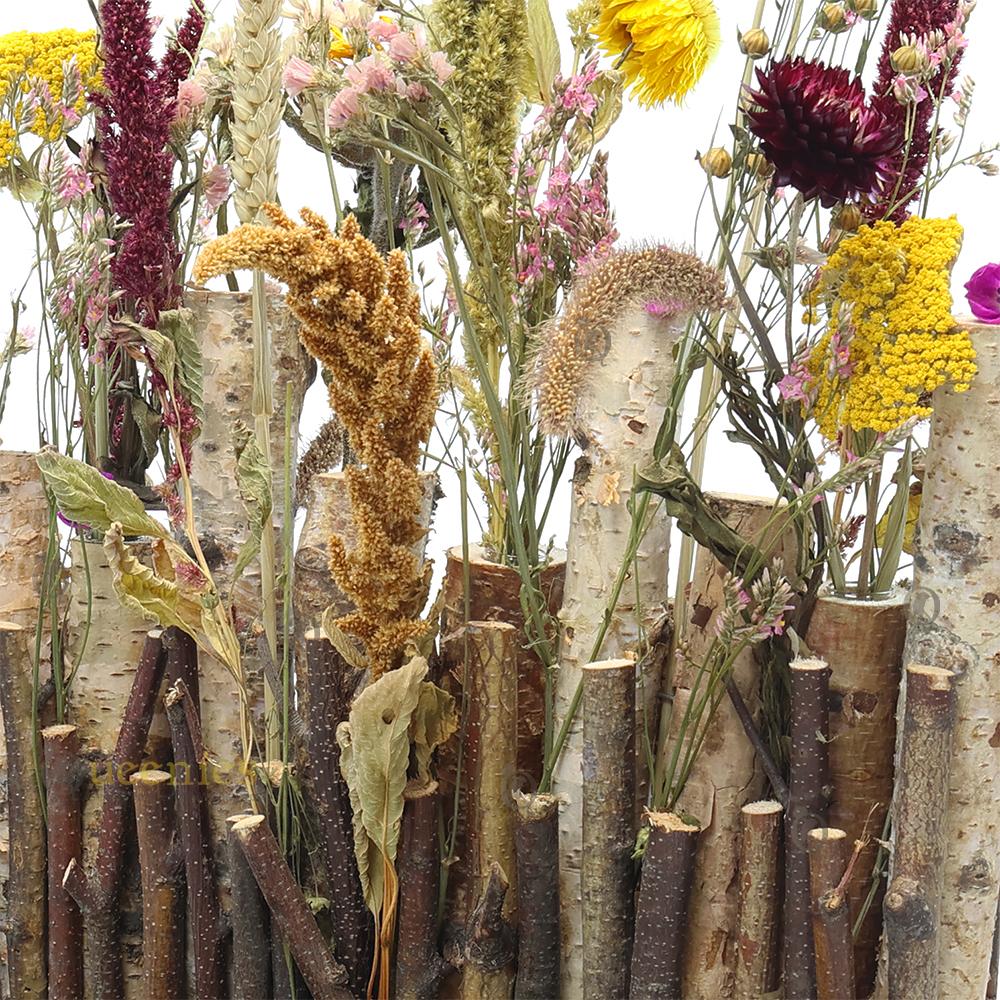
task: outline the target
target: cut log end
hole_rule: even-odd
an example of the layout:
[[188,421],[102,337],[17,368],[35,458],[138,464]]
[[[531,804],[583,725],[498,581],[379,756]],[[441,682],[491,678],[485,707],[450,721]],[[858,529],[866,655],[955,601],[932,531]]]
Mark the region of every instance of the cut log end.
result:
[[695,834],[699,832],[701,828],[699,824],[690,822],[680,815],[673,813],[661,813],[647,812],[646,817],[651,828],[668,833],[690,833]]
[[232,830],[236,835],[245,840],[249,836],[266,820],[265,816],[260,814],[251,814],[238,819],[232,824]]
[[171,782],[171,777],[169,773],[158,770],[146,770],[137,772],[131,775],[129,780],[134,785],[157,785]]
[[779,815],[785,810],[781,803],[775,800],[761,800],[744,805],[740,810],[746,817],[759,816],[768,816]]

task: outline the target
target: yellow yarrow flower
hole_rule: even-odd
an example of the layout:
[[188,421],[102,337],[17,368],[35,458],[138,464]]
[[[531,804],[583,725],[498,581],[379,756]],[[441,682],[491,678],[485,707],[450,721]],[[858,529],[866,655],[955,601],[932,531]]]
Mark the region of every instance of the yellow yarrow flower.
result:
[[[350,58],[354,56],[354,50],[344,34],[340,29],[335,26],[330,26],[331,38],[331,44],[328,53],[328,58],[333,61]],[[383,20],[389,20],[384,17]]]
[[951,270],[961,247],[963,229],[956,219],[925,219],[913,217],[899,226],[887,221],[863,227],[854,235],[843,240],[824,266],[809,305],[825,302],[830,318],[828,328],[806,363],[816,395],[812,411],[824,436],[833,440],[842,429],[888,433],[912,418],[930,416],[929,395],[947,383],[959,392],[967,390],[976,372],[975,353],[968,335],[952,318]]
[[602,14],[594,30],[602,48],[610,55],[626,54],[621,69],[640,103],[649,106],[671,100],[679,102],[696,84],[721,45],[721,33],[718,15],[711,0],[602,0]]

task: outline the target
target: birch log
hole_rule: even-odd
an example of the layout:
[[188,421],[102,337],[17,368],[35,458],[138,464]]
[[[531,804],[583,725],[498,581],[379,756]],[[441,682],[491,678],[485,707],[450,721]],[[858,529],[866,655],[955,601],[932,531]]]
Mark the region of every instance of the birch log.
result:
[[737,953],[734,994],[737,1000],[756,1000],[773,989],[776,969],[777,937],[779,922],[779,849],[783,808],[778,801],[766,800],[747,804],[741,809],[741,830],[739,856],[739,896],[736,945]]
[[583,1000],[595,1000],[627,994],[634,922],[634,864],[632,857],[635,846],[634,804],[635,800],[635,661],[626,659],[590,663],[583,668],[583,824],[582,883],[583,907]]
[[985,995],[1000,888],[1000,701],[997,697],[997,665],[1000,661],[1000,457],[1000,332],[995,326],[970,323],[968,328],[977,354],[978,374],[966,394],[943,389],[935,393],[914,572],[914,596],[904,661],[951,669],[956,673],[956,721],[950,763],[950,787],[944,835],[946,850],[941,917],[939,987],[941,1000],[956,1000]]
[[[570,719],[585,663],[615,658],[639,646],[640,636],[651,632],[666,608],[669,540],[669,520],[656,502],[650,503],[631,577],[610,617],[602,643],[598,640],[633,523],[629,508],[635,471],[652,463],[656,433],[664,417],[675,368],[673,350],[684,330],[684,316],[668,322],[654,318],[641,308],[629,308],[616,320],[587,392],[579,399],[579,422],[585,433],[584,449],[574,474],[564,600],[559,616],[562,632],[555,688],[555,731]],[[569,998],[582,995],[583,951],[581,876],[582,848],[582,721],[576,712],[554,774],[554,791],[565,801],[560,814],[560,897],[562,912],[562,993]],[[655,716],[660,679],[652,670],[636,675],[640,690],[638,701],[644,720]]]
[[[850,912],[859,915],[870,891],[878,844],[892,797],[896,715],[909,599],[904,592],[897,592],[883,600],[859,600],[822,594],[816,605],[805,641],[814,654],[823,658],[831,667],[831,686],[829,763],[833,793],[828,819],[831,826],[845,831],[849,848],[866,834],[869,842],[859,853],[848,884]],[[868,996],[874,983],[876,953],[881,932],[882,891],[877,893],[854,941],[854,958],[857,995]]]
[[945,839],[950,759],[955,721],[956,676],[947,669],[910,664],[906,672],[906,691],[898,760],[899,775],[893,805],[893,849],[890,881],[884,903],[887,947],[888,994],[891,1000],[934,1000],[939,994],[940,919],[946,902],[941,898],[944,881],[943,862],[948,849]]
[[681,963],[688,923],[687,916],[692,887],[698,827],[671,813],[653,813],[648,815],[650,832],[643,863],[636,919],[636,933],[631,966],[630,1000],[682,1000]]
[[[192,311],[193,327],[202,350],[204,419],[201,435],[195,440],[191,476],[196,524],[203,549],[221,593],[228,594],[237,554],[250,535],[250,521],[237,486],[234,434],[238,421],[253,428],[253,293],[187,290],[184,305]],[[232,676],[218,660],[205,655],[201,658],[200,707],[207,752],[218,762],[207,790],[216,866],[223,891],[223,903],[228,906],[226,833],[226,817],[246,810],[248,804],[239,770],[242,759],[239,704]],[[291,385],[292,403],[291,421],[293,453],[287,461],[294,474],[299,422],[304,396],[315,372],[315,364],[298,340],[298,325],[280,296],[268,296],[267,308],[274,404],[270,424],[274,532],[279,533],[284,514],[286,386]],[[262,736],[263,690],[262,663],[250,628],[262,615],[262,593],[259,563],[254,559],[233,591],[234,615],[243,646],[251,712],[258,734]]]
[[[517,777],[511,786],[534,789],[540,780],[542,769],[542,737],[544,726],[544,675],[541,660],[528,645],[524,616],[520,601],[521,581],[517,569],[491,561],[480,546],[471,546],[469,552],[468,575],[469,591],[466,595],[466,571],[461,546],[448,550],[443,589],[444,599],[441,633],[445,637],[460,629],[467,621],[500,621],[516,627],[518,638],[514,651],[517,673],[518,750]],[[566,562],[555,556],[552,562],[540,572],[540,586],[549,614],[554,617],[562,604]],[[461,690],[453,690],[457,700],[461,701]]]
[[856,996],[853,957],[852,924],[848,896],[840,884],[847,869],[851,852],[845,831],[832,828],[815,828],[808,833],[809,873],[813,908],[812,921],[815,955],[817,1000],[851,1000]]
[[46,995],[46,841],[39,782],[34,761],[40,759],[41,749],[30,723],[34,695],[32,681],[34,654],[34,630],[12,622],[0,622],[0,702],[6,724],[4,741],[9,829],[9,869],[5,892],[7,903],[7,962],[12,1000],[40,1000]]
[[[676,807],[701,823],[684,963],[684,994],[692,1000],[710,1000],[732,996],[737,960],[736,920],[738,905],[737,863],[740,832],[740,809],[748,802],[759,799],[764,792],[764,775],[753,748],[729,699],[724,697],[710,722]],[[699,680],[699,670],[713,643],[718,614],[724,606],[724,584],[728,571],[710,552],[699,546],[681,635],[685,656],[677,659],[672,698],[673,710],[661,724],[658,768],[663,769],[682,732],[684,711]],[[775,500],[728,494],[705,495],[714,512],[747,542],[765,548],[775,544],[774,564],[794,567],[796,538],[791,529],[780,540],[768,526],[775,514]],[[760,668],[751,648],[737,656],[731,675],[756,723],[760,716]]]
[[514,992],[517,1000],[550,1000],[559,993],[560,949],[558,859],[558,800],[552,795],[515,792],[514,797],[518,813],[516,835],[518,902],[519,924],[516,986]]
[[828,801],[828,716],[829,668],[823,660],[800,658],[791,663],[791,707],[789,769],[789,796],[785,827],[785,869],[783,953],[784,993],[787,1000],[809,1000],[815,996],[815,963],[811,922],[811,891],[808,856],[808,831],[824,826]]

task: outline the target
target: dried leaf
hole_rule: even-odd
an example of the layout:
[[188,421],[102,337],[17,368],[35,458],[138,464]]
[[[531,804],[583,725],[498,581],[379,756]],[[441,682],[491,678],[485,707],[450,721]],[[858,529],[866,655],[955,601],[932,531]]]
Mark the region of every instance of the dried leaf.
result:
[[149,515],[135,493],[106,478],[96,469],[78,460],[62,455],[52,449],[45,449],[37,453],[36,460],[47,485],[55,497],[58,510],[69,520],[105,533],[117,522],[125,535],[169,538],[167,529]]
[[176,364],[176,377],[183,395],[194,411],[199,430],[191,437],[196,437],[200,430],[204,416],[203,393],[203,359],[199,343],[194,333],[193,314],[189,309],[167,310],[159,315],[158,330],[169,338],[174,345]]
[[545,104],[551,101],[553,94],[553,85],[562,65],[558,39],[547,0],[526,0],[528,45],[525,55],[521,86],[525,97],[532,102]]
[[159,446],[159,436],[162,425],[162,419],[159,413],[152,409],[141,396],[133,396],[130,402],[130,411],[134,422],[139,431],[145,455],[149,464],[156,458]]
[[428,669],[426,659],[414,658],[402,667],[385,673],[358,696],[351,709],[349,720],[338,727],[337,737],[341,750],[341,770],[349,788],[354,815],[355,850],[366,901],[373,913],[382,912],[386,879],[395,880],[394,863],[398,845],[410,754],[410,724],[420,699],[421,685]]
[[458,729],[459,719],[454,697],[433,683],[425,681],[421,684],[418,702],[411,721],[410,734],[414,749],[414,755],[417,772],[413,785],[424,787],[433,781],[430,771],[430,762],[435,749],[445,743]]
[[337,623],[337,619],[332,606],[324,611],[321,621],[321,629],[325,636],[331,643],[346,663],[355,668],[363,670],[368,667],[368,662],[363,652]]
[[272,501],[270,469],[252,432],[240,421],[234,430],[234,448],[237,459],[236,468],[236,479],[242,502],[249,518],[250,536],[240,549],[233,572],[233,584],[238,581],[245,569],[257,556],[260,550],[265,525],[271,526]]

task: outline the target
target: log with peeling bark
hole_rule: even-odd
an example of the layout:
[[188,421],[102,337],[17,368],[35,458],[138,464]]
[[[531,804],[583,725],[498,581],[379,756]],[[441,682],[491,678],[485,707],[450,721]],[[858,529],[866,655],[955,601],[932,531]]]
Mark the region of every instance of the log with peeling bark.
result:
[[515,933],[504,915],[508,886],[506,875],[498,863],[492,862],[483,884],[482,893],[469,914],[465,927],[451,942],[448,952],[449,961],[462,971],[461,995],[466,1000],[509,1000],[514,979],[513,964],[516,956]]
[[518,910],[519,919],[518,936],[517,972],[514,994],[517,1000],[549,1000],[559,993],[560,952],[558,842],[558,801],[553,795],[525,793],[517,790],[514,795],[517,812],[515,839],[517,860]]
[[[651,502],[642,540],[637,550],[622,598],[608,617],[607,612],[631,531],[634,473],[652,464],[657,429],[663,421],[676,364],[674,349],[686,327],[685,311],[660,320],[651,316],[640,306],[628,302],[609,323],[604,344],[591,360],[589,377],[576,402],[576,423],[583,448],[573,478],[564,602],[559,614],[561,633],[554,697],[554,723],[557,732],[568,722],[568,735],[554,771],[553,789],[565,801],[560,813],[560,902],[562,910],[562,991],[565,996],[581,995],[583,960],[581,871],[582,853],[582,720],[573,711],[584,665],[592,661],[617,658],[637,649],[643,635],[650,635],[666,609],[670,523],[661,505]],[[643,657],[644,668],[636,673],[642,697],[637,700],[643,721],[654,733],[659,705],[661,660]]]
[[583,997],[588,1000],[627,995],[635,911],[634,907],[635,789],[635,662],[629,658],[590,663],[583,668],[583,761],[584,775],[582,821],[583,825],[582,888],[583,902]]
[[141,970],[138,962],[125,958],[125,949],[119,945],[119,931],[122,915],[122,893],[128,842],[130,838],[132,790],[128,779],[142,761],[161,686],[166,658],[160,629],[148,632],[134,671],[128,699],[121,713],[120,727],[100,789],[100,809],[95,827],[96,852],[89,870],[80,856],[65,884],[82,910],[87,930],[87,979],[91,993],[102,1000],[115,1000],[126,995],[141,996]]
[[312,995],[318,1000],[346,1000],[351,997],[346,970],[334,958],[285,859],[263,815],[251,815],[235,822],[231,829],[238,841],[271,912],[272,920],[276,922]]
[[516,858],[514,842],[515,813],[513,799],[517,768],[517,674],[515,658],[518,636],[514,626],[496,621],[471,622],[445,640],[445,661],[452,665],[452,672],[468,696],[461,738],[462,745],[460,825],[455,852],[458,857],[449,874],[450,916],[463,926],[484,892],[493,862],[500,865],[512,888],[506,899],[505,916],[512,920],[516,905]]
[[741,829],[738,870],[739,874],[739,896],[737,920],[736,961],[734,995],[737,1000],[756,1000],[773,989],[776,976],[777,937],[779,922],[779,850],[783,812],[782,804],[772,799],[746,804],[741,811]]
[[[907,668],[898,762],[898,778],[893,804],[893,845],[891,873],[884,903],[887,948],[889,997],[893,1000],[930,1000],[939,996],[940,977],[941,919],[946,900],[941,899],[945,876],[943,865],[947,850],[949,768],[956,718],[956,687],[959,679],[948,669],[910,664]],[[968,970],[969,975],[978,975],[981,970]]]
[[77,727],[58,723],[45,729],[41,733],[44,750],[46,792],[48,873],[48,993],[50,1000],[78,1000],[83,991],[83,922],[80,908],[64,886],[64,874],[78,863],[82,845],[81,791],[85,775]]
[[851,914],[845,879],[852,852],[845,831],[833,828],[815,828],[808,833],[808,851],[812,906],[812,922],[815,951],[816,983],[818,1000],[852,1000],[856,997]]
[[352,988],[360,992],[365,991],[372,965],[374,944],[374,922],[364,899],[355,853],[350,794],[340,769],[340,747],[336,738],[336,727],[348,717],[361,672],[344,661],[333,646],[320,632],[312,630],[305,637],[307,669],[305,678],[300,678],[308,692],[309,716],[306,744],[307,757],[305,773],[307,787],[320,830],[329,893],[335,956],[348,971]]
[[[820,595],[805,639],[811,651],[828,663],[831,669],[830,741],[829,752],[832,795],[828,818],[831,826],[845,830],[849,845],[866,838],[852,871],[848,889],[851,913],[860,914],[869,894],[882,831],[892,797],[897,705],[909,600],[905,592],[897,592],[884,599],[861,600]],[[873,987],[878,940],[881,934],[882,884],[872,902],[853,942],[857,995],[867,996]]]
[[790,1000],[806,1000],[815,996],[815,966],[811,919],[811,895],[808,854],[808,831],[825,826],[828,798],[829,667],[824,661],[813,658],[798,658],[791,663],[791,705],[789,763],[789,796],[785,825],[785,875],[782,954],[785,996]]
[[[518,571],[510,566],[493,562],[480,546],[470,546],[468,565],[466,569],[461,546],[448,550],[443,589],[444,604],[441,621],[441,636],[448,636],[460,629],[467,621],[500,621],[515,627],[520,638],[515,649],[518,684],[518,742],[517,787],[535,789],[541,776],[544,721],[544,673],[541,660],[528,643],[520,596],[522,584]],[[539,573],[540,588],[549,614],[554,617],[562,604],[566,562],[556,558]],[[465,594],[467,571],[469,592]],[[460,691],[455,691],[457,701],[461,699]]]
[[41,751],[31,724],[33,699],[34,630],[12,622],[0,621],[0,705],[3,711],[9,834],[9,870],[5,893],[7,901],[7,954],[11,999],[44,998],[46,991],[46,845],[39,779],[34,761]]
[[146,1000],[180,1000],[185,996],[184,903],[183,860],[176,837],[172,780],[168,772],[157,770],[141,770],[130,778],[133,792],[143,895],[143,968]]
[[396,1000],[435,1000],[442,982],[451,968],[439,952],[437,915],[440,877],[440,864],[437,827],[439,798],[435,784],[413,797],[408,797],[404,809],[397,867],[399,883],[398,936],[396,955]]
[[630,1000],[682,1000],[682,963],[699,828],[674,813],[652,813],[648,815],[649,836],[643,861],[636,917],[635,939],[631,962]]
[[229,818],[228,846],[232,889],[232,907],[231,912],[233,957],[231,978],[235,1000],[256,1000],[267,995],[271,985],[271,940],[269,911],[232,827],[237,822],[254,814],[237,814]]
[[168,691],[165,701],[172,736],[178,837],[183,855],[187,890],[186,917],[193,949],[194,991],[197,1000],[207,1000],[222,995],[224,987],[224,967],[222,951],[223,930],[211,842],[210,823],[202,776],[204,752],[197,714],[183,681],[178,681]]
[[[723,698],[704,731],[704,736],[675,807],[701,824],[684,963],[684,991],[689,1000],[716,1000],[732,996],[738,959],[736,925],[739,896],[736,875],[742,806],[763,796],[765,789],[765,773],[730,698]],[[716,638],[717,618],[724,605],[724,585],[729,572],[710,551],[698,546],[687,606],[687,620],[679,625],[685,656],[677,656],[671,692],[672,711],[661,720],[658,771],[665,771],[671,753],[683,735],[684,710],[694,691],[704,694],[703,664]],[[705,497],[714,513],[749,544],[771,550],[775,567],[795,566],[797,543],[794,527],[788,529],[778,538],[771,523],[775,518],[776,500],[725,493],[708,493]],[[738,654],[731,668],[731,678],[754,724],[759,726],[761,714],[761,668],[752,648]]]
[[914,590],[904,661],[941,667],[956,672],[956,720],[950,766],[950,785],[945,832],[944,886],[940,918],[940,953],[939,986],[941,1000],[961,1000],[986,993],[1000,885],[1000,765],[996,749],[1000,710],[997,703],[996,665],[1000,656],[1000,631],[993,626],[1000,603],[1000,536],[997,531],[1000,502],[1000,458],[996,447],[1000,434],[1000,340],[995,326],[969,322],[968,328],[977,356],[978,373],[966,394],[943,388],[935,393],[914,567]]

